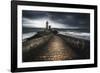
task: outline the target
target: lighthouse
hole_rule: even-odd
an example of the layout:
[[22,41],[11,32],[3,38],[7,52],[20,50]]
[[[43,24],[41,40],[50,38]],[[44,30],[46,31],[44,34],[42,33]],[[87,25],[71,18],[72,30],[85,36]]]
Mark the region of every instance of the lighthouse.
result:
[[49,27],[48,24],[49,24],[47,20],[46,23],[46,29],[50,28]]

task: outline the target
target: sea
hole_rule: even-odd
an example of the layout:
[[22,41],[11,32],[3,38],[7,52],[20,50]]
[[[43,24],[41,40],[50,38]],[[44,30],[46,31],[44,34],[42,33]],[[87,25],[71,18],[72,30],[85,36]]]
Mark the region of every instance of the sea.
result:
[[[68,29],[57,29],[58,33],[66,36],[69,36],[81,39],[90,40],[90,31],[89,31],[85,29],[86,30],[82,29],[77,30],[75,29],[70,29],[72,30]],[[27,29],[25,30],[24,28],[22,35],[22,40],[24,40],[33,36],[36,34],[37,34],[38,31],[41,31],[45,29],[38,29],[40,28],[36,29],[36,27],[34,31],[34,29],[29,30],[31,29]],[[27,32],[26,33],[26,31],[27,31]]]

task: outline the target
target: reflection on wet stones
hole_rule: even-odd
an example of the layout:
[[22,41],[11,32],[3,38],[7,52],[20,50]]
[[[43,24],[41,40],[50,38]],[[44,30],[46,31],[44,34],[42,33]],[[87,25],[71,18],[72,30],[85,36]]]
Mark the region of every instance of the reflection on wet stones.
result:
[[40,56],[40,59],[47,60],[51,60],[49,61],[56,60],[66,60],[74,58],[76,55],[71,49],[68,45],[65,44],[64,40],[63,40],[58,36],[53,36],[51,40],[49,41],[47,50],[44,54]]

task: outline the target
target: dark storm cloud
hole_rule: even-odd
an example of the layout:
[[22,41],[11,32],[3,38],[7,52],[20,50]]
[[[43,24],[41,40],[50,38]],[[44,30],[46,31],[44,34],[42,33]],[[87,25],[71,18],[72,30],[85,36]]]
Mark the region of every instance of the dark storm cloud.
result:
[[[23,10],[23,18],[33,19],[37,19],[48,18],[53,21],[57,23],[59,23],[64,24],[67,28],[67,25],[73,26],[74,28],[74,26],[77,27],[86,28],[90,29],[90,14],[84,13],[71,13],[65,12],[67,13],[61,12],[51,12],[37,11],[29,11]],[[23,22],[27,23],[26,22],[25,19]]]
[[24,18],[35,19],[42,18],[48,16],[47,12],[37,11],[29,11],[23,10],[23,12],[22,13]]
[[51,19],[57,22],[65,24],[68,24],[72,26],[86,27],[88,27],[90,26],[90,15],[85,13],[86,14],[80,13],[59,13],[55,12],[57,13],[51,13]]

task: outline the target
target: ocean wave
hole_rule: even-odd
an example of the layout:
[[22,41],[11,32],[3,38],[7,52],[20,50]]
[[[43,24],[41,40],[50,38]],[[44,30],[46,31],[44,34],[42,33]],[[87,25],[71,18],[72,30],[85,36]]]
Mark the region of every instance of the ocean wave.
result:
[[90,40],[90,33],[84,32],[59,32],[59,34],[63,34],[64,35],[73,37],[82,39],[89,40]]
[[31,37],[35,35],[37,33],[35,32],[29,32],[31,33],[26,33],[22,34],[22,38],[23,40]]

